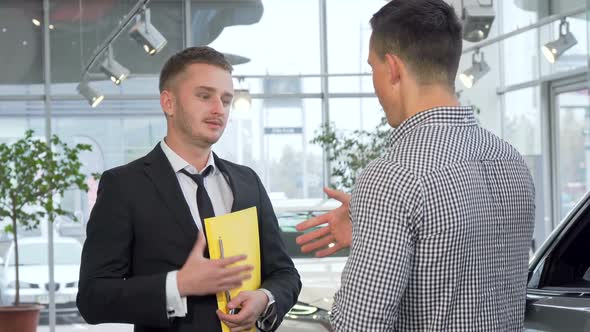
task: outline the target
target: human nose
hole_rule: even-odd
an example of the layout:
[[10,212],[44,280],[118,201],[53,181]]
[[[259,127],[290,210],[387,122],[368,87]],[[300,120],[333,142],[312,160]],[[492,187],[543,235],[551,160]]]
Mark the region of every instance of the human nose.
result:
[[221,114],[225,113],[225,106],[223,101],[220,97],[216,97],[213,102],[212,113],[217,114]]

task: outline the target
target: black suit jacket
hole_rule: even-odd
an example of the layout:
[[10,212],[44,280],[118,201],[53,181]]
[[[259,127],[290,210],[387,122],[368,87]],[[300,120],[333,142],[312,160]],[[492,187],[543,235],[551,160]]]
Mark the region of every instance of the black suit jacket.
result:
[[[77,300],[78,309],[87,322],[93,324],[111,322],[135,324],[135,331],[179,331],[220,332],[220,322],[215,312],[217,307],[215,296],[188,296],[187,301],[187,317],[168,319],[166,312],[165,280],[168,272],[180,269],[186,260],[197,239],[198,229],[191,215],[176,176],[159,143],[148,155],[130,163],[104,172],[100,181],[97,200],[91,214],[87,228],[87,237],[83,248]],[[279,320],[283,317],[296,302],[301,286],[299,276],[280,236],[278,223],[269,199],[258,176],[249,168],[226,161],[214,156],[216,165],[228,178],[234,197],[232,212],[253,206],[257,206],[260,238],[262,287],[274,294]]]

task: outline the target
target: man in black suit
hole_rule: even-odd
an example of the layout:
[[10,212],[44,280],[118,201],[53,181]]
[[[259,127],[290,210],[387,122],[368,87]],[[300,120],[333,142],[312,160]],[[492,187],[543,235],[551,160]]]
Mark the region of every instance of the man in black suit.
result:
[[[77,304],[80,312],[86,321],[92,324],[111,322],[135,324],[135,331],[197,331],[201,332],[220,331],[220,319],[234,331],[247,331],[255,325],[263,331],[275,331],[284,316],[296,302],[301,286],[300,279],[280,237],[278,224],[269,199],[258,176],[249,168],[220,159],[210,148],[221,136],[226,126],[233,94],[231,67],[222,54],[208,47],[191,47],[172,56],[163,67],[160,77],[160,101],[167,120],[167,135],[148,155],[130,163],[104,172],[101,178],[97,200],[90,217],[82,257]],[[202,219],[210,214],[221,215],[253,206],[257,206],[260,238],[262,286],[259,290],[242,292],[228,304],[228,308],[241,308],[238,313],[230,315],[217,310],[216,293],[239,287],[250,275],[251,266],[229,266],[245,259],[244,255],[209,261]]]

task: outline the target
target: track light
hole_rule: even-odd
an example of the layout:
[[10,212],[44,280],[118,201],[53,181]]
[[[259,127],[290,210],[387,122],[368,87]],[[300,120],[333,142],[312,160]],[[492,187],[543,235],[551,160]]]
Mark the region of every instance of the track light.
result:
[[234,90],[234,96],[233,100],[232,105],[233,110],[239,112],[249,112],[251,108],[251,97],[250,93],[249,88],[241,76],[238,80],[238,88]]
[[565,52],[572,47],[578,43],[576,39],[569,29],[569,21],[568,23],[564,17],[561,22],[559,26],[559,35],[558,39],[547,43],[542,47],[542,51],[546,59],[551,63],[555,63],[558,58]]
[[[475,83],[487,73],[490,71],[490,67],[485,61],[483,52],[480,54],[479,49],[474,52],[472,59],[472,66],[468,69],[462,73],[461,73],[459,77],[461,81],[466,88],[472,88]],[[477,58],[478,54],[480,56],[478,60]]]
[[495,12],[493,8],[493,3],[485,6],[480,4],[467,6],[463,7],[462,13],[463,35],[463,39],[464,39],[470,42],[478,42],[483,40],[488,37],[491,27],[495,17]]
[[144,49],[149,55],[154,55],[164,48],[167,43],[166,38],[151,24],[150,15],[150,9],[146,8],[143,13],[143,20],[141,20],[141,16],[138,16],[137,23],[133,26],[129,32],[130,37],[137,41]]
[[113,46],[109,45],[106,58],[101,65],[100,68],[116,85],[119,85],[122,81],[126,79],[130,72],[128,69],[116,61],[114,58],[112,47]]
[[94,89],[89,86],[87,80],[82,80],[77,87],[77,91],[86,99],[92,108],[94,108],[100,104],[104,98],[104,95],[103,95]]

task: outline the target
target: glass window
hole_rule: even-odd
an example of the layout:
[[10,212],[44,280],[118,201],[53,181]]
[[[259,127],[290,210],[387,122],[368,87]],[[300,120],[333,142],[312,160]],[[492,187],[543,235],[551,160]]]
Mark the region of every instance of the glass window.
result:
[[541,116],[539,102],[539,88],[533,87],[510,92],[505,94],[505,117],[504,138],[508,141],[523,155],[537,154],[541,154]]
[[[365,93],[374,94],[374,89],[371,75],[369,74],[364,75],[350,76],[338,76],[329,78],[329,87],[330,93]],[[371,69],[370,68],[364,73],[370,73]]]
[[[320,72],[319,34],[319,6],[317,0],[301,0],[295,1],[283,0],[260,1],[233,1],[212,5],[212,2],[191,1],[192,16],[192,32],[195,45],[206,45],[211,40],[210,46],[222,52],[242,56],[251,60],[247,63],[235,66],[235,75],[246,74],[316,74]],[[215,11],[211,7],[225,9]],[[206,32],[202,32],[204,27]]]
[[[546,61],[542,58],[541,49],[539,42],[539,33],[538,29],[533,29],[506,39],[501,42],[503,45],[502,50],[503,62],[505,66],[504,73],[504,85],[508,86],[537,79],[539,76],[539,61]],[[495,71],[500,71],[497,69],[491,69]]]
[[455,81],[455,87],[462,105],[467,105],[474,106],[479,113],[476,114],[480,125],[501,137],[501,118],[499,110],[500,108],[500,97],[497,92],[500,80],[501,63],[499,49],[497,43],[480,50],[480,54],[475,58],[478,62],[482,57],[489,66],[491,70],[475,82],[471,88],[467,87],[459,78],[459,75],[473,66],[473,52],[463,54],[459,65],[457,78]]
[[501,16],[501,20],[502,23],[501,30],[503,34],[534,23],[538,21],[539,17],[543,17],[548,12],[549,2],[559,2],[557,1],[527,1],[518,0],[516,1],[498,1],[498,5],[499,13],[497,13],[495,25],[501,22],[497,19]]
[[43,49],[42,16],[42,1],[24,1],[9,0],[0,2],[0,46],[0,73],[0,95],[20,95],[39,94],[43,92],[43,63],[42,59]]
[[[375,129],[380,123],[385,114],[377,98],[375,97],[368,98],[330,98],[330,122],[339,130],[349,131],[358,130],[365,130],[370,131]],[[320,125],[318,122],[318,130]]]
[[[81,78],[83,71],[91,60],[95,52],[135,5],[136,1],[92,1],[87,0],[78,2],[51,1],[53,29],[51,31],[51,69],[54,94],[77,94],[76,87]],[[183,47],[183,19],[182,2],[157,0],[148,2],[151,13],[151,22],[168,41],[164,49],[154,56],[147,55],[141,46],[129,37],[128,32],[134,23],[133,19],[112,44],[115,60],[130,70],[129,81],[135,80],[135,83],[126,81],[117,86],[110,81],[100,70],[100,65],[106,56],[104,52],[98,57],[89,71],[89,78],[92,82],[91,86],[104,94],[158,94],[157,79],[161,68],[166,59]]]
[[327,25],[328,55],[328,71],[331,73],[370,73],[371,69],[367,62],[369,51],[369,41],[371,33],[371,28],[369,22],[374,13],[378,11],[385,3],[381,0],[366,0],[362,1],[350,0],[327,0]]
[[[100,114],[93,113],[88,105],[80,101],[56,103],[54,110],[57,116],[53,119],[53,132],[69,143],[77,142],[90,144],[95,148],[88,156],[84,155],[91,164],[85,163],[89,170],[100,172],[107,169],[124,164],[144,155],[152,149],[158,141],[165,137],[166,121],[161,112],[157,101],[106,101],[101,104]],[[70,116],[63,116],[70,109],[79,110]]]
[[538,248],[553,229],[550,205],[552,194],[548,191],[549,171],[545,165],[544,152],[549,150],[543,147],[541,122],[540,87],[532,87],[514,91],[505,94],[505,109],[503,113],[504,138],[518,150],[523,157],[532,175],[535,186],[535,203],[536,207],[534,237],[534,249]]
[[[249,89],[250,94],[262,94],[271,97],[276,95],[294,95],[297,99],[299,94],[306,93],[319,93],[321,90],[321,79],[318,77],[282,76],[271,76],[259,78],[244,78],[239,75],[234,75],[234,89],[242,88],[243,89]],[[266,104],[281,104],[284,100],[284,96],[279,99],[268,100]]]
[[[33,243],[19,244],[19,266],[42,265],[48,265],[47,242],[40,242],[38,243]],[[61,243],[54,243],[54,265],[79,265],[81,256],[82,247],[79,242]],[[14,266],[14,255],[10,255],[9,265]]]
[[252,167],[261,178],[271,199],[280,198],[301,198],[322,197],[322,151],[320,147],[309,143],[314,132],[321,122],[321,101],[317,99],[285,98],[275,99],[253,99],[251,111],[244,113],[233,112],[230,116],[230,121],[222,138],[214,147],[215,151],[223,158]]
[[590,108],[589,89],[584,88],[579,90],[566,92],[557,94],[556,98],[557,136],[557,154],[556,159],[557,163],[560,204],[558,208],[562,219],[574,207],[579,200],[590,188],[590,169],[588,165],[590,161]]
[[42,137],[45,135],[45,124],[44,119],[42,116],[44,108],[44,103],[39,101],[0,101],[0,142],[8,142],[14,140],[23,136],[26,130],[31,129],[35,131],[35,135]]

